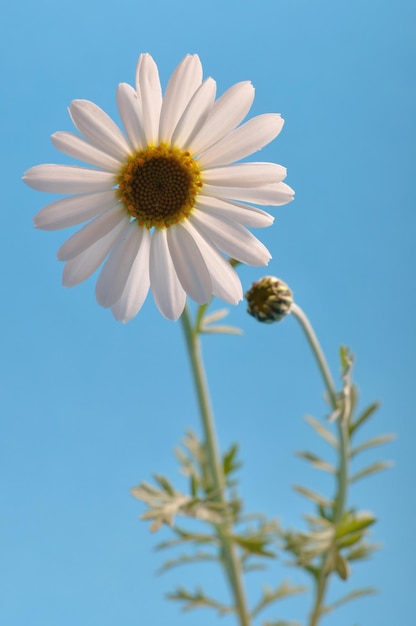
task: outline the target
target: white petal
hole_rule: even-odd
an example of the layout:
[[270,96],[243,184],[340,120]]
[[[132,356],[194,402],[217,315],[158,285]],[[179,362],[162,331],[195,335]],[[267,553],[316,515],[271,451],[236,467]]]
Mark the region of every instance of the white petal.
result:
[[215,99],[216,91],[216,82],[211,78],[207,78],[197,90],[190,101],[178,123],[173,133],[171,143],[180,148],[187,148],[195,135],[199,132],[206,120],[212,108]]
[[263,205],[267,205],[280,206],[288,203],[293,200],[294,192],[289,186],[284,183],[276,183],[278,184],[266,185],[260,187],[244,188],[243,187],[237,188],[207,185],[204,185],[200,199],[204,195],[218,198],[239,200],[247,202],[253,202]]
[[180,118],[193,95],[201,84],[202,78],[202,67],[198,55],[187,55],[177,67],[173,73],[168,83],[163,100],[160,117],[159,142],[164,142],[169,143],[173,132]]
[[129,223],[116,242],[107,260],[104,265],[96,284],[96,297],[99,304],[106,308],[114,305],[121,298],[135,260],[141,245],[143,237],[143,228],[139,226],[136,220]]
[[209,273],[200,251],[193,238],[181,224],[167,228],[167,238],[169,249],[177,275],[186,293],[195,301],[200,304],[206,304],[211,299],[212,293],[212,285]]
[[120,116],[125,130],[131,144],[133,150],[142,150],[146,145],[146,138],[143,126],[142,104],[139,94],[129,85],[125,83],[118,84],[117,95],[117,103]]
[[188,221],[183,223],[196,242],[203,257],[211,277],[212,285],[212,291],[214,295],[231,304],[237,304],[242,298],[242,287],[238,275],[230,264],[217,250],[214,243],[199,232],[196,227],[192,224]]
[[286,168],[280,165],[273,163],[260,162],[258,163],[243,163],[208,169],[204,169],[203,174],[203,182],[211,185],[235,187],[254,187],[281,182],[286,176]]
[[217,198],[207,197],[200,195],[196,204],[196,209],[214,216],[223,217],[236,222],[244,226],[257,227],[266,227],[271,225],[274,221],[274,217],[268,213],[258,208],[238,203],[228,202]]
[[90,194],[72,195],[56,201],[44,207],[34,218],[34,223],[35,227],[45,230],[55,230],[72,226],[79,224],[107,211],[118,203],[113,190],[100,192]]
[[124,136],[118,127],[110,117],[99,107],[93,102],[86,100],[74,100],[69,107],[69,112],[74,124],[81,133],[94,145],[116,159],[123,161],[130,152],[130,148]]
[[143,228],[143,236],[141,245],[134,261],[128,278],[121,297],[112,307],[112,312],[116,320],[124,322],[130,321],[138,312],[141,308],[146,298],[150,286],[149,267],[149,258],[151,238],[149,230]]
[[215,217],[201,211],[196,211],[191,214],[189,219],[196,227],[199,231],[213,241],[218,248],[230,256],[244,263],[255,266],[262,266],[267,264],[271,257],[271,255],[262,243],[243,227],[238,224],[224,218]]
[[173,320],[177,320],[181,314],[184,308],[186,300],[186,294],[177,276],[169,250],[167,242],[167,236],[166,229],[155,229],[152,238],[150,254],[150,277],[153,295],[156,304],[162,314],[167,318]]
[[115,178],[114,174],[75,166],[47,164],[32,167],[24,174],[23,181],[30,187],[40,191],[55,193],[84,193],[107,190],[112,188],[115,183]]
[[190,144],[190,150],[195,154],[199,154],[224,137],[242,121],[250,109],[254,98],[254,89],[250,82],[246,81],[234,85],[225,92],[213,105],[210,115],[201,129],[194,138]]
[[74,158],[85,162],[109,172],[115,173],[119,172],[122,164],[118,161],[75,134],[68,132],[56,132],[51,137],[52,142],[57,149],[66,154]]
[[147,144],[154,145],[158,145],[158,137],[160,114],[162,103],[162,93],[157,66],[152,57],[148,54],[142,54],[139,59],[136,74],[136,86],[142,102],[143,122],[143,127],[145,132]]
[[77,256],[66,263],[63,272],[62,282],[65,287],[71,287],[76,285],[85,280],[94,273],[106,257],[125,226],[125,222],[121,221],[106,235],[97,241]]
[[62,245],[57,254],[58,259],[62,261],[67,261],[77,256],[111,231],[121,222],[128,223],[129,217],[124,208],[120,205],[110,209],[105,213],[99,216],[87,224],[73,235]]
[[283,127],[284,121],[278,114],[265,114],[253,118],[235,130],[225,137],[215,145],[209,148],[197,159],[204,168],[228,164],[242,159],[265,146],[277,136]]

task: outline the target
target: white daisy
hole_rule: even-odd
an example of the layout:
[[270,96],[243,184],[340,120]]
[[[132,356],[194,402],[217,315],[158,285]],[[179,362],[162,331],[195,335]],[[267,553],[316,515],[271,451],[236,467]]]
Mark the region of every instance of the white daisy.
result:
[[254,90],[250,82],[237,83],[215,101],[216,83],[211,77],[202,82],[202,68],[198,55],[186,56],[171,76],[163,98],[156,64],[149,54],[142,54],[138,60],[135,91],[129,84],[121,83],[117,91],[117,105],[126,136],[105,112],[91,101],[74,100],[68,109],[74,125],[85,138],[68,132],[56,132],[51,138],[57,149],[96,168],[48,164],[30,168],[22,179],[31,187],[41,191],[70,195],[49,204],[35,216],[35,226],[49,231],[88,222],[84,227],[69,238],[58,251],[58,258],[66,262],[63,274],[63,285],[70,287],[84,281],[105,261],[96,285],[97,302],[105,307],[111,307],[115,319],[127,322],[139,312],[151,285],[155,302],[164,317],[175,320],[182,314],[187,294],[199,304],[207,303],[213,295],[234,304],[242,299],[242,287],[237,275],[222,253],[254,266],[267,265],[271,254],[245,227],[265,227],[273,222],[272,216],[251,204],[282,205],[293,199],[293,190],[282,182],[286,175],[285,167],[272,163],[235,163],[261,148],[277,136],[284,123],[278,114],[260,115],[239,126],[253,104]]

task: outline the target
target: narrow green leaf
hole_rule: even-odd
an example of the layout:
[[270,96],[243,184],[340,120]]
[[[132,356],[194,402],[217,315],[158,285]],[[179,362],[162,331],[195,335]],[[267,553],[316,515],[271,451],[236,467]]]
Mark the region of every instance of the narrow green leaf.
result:
[[253,554],[269,557],[276,557],[275,553],[266,547],[269,542],[268,538],[264,538],[261,536],[244,536],[232,535],[232,540],[245,550]]
[[265,587],[263,591],[262,597],[250,614],[253,618],[258,615],[261,611],[272,603],[290,596],[307,592],[307,587],[300,585],[294,586],[288,581],[283,581],[275,590]]
[[337,542],[337,547],[340,549],[349,547],[356,544],[362,540],[364,533],[362,532],[356,532],[358,533],[353,533],[346,536],[338,539]]
[[215,311],[203,317],[203,319],[202,323],[206,326],[213,323],[225,318],[229,313],[229,309],[224,308]]
[[351,458],[355,456],[363,451],[371,448],[377,446],[382,445],[397,438],[395,434],[386,434],[384,435],[380,435],[366,441],[352,449],[350,453]]
[[355,514],[354,516],[349,516],[345,519],[341,521],[337,528],[336,535],[338,537],[343,537],[351,533],[355,533],[364,529],[376,522],[376,517],[372,513],[363,511],[363,512]]
[[354,359],[354,357],[350,350],[347,346],[340,346],[340,356],[342,375],[344,376],[351,367]]
[[311,416],[307,416],[305,419],[308,424],[316,431],[318,435],[325,439],[333,448],[338,448],[338,444],[337,440],[331,432],[325,427],[316,419]]
[[237,460],[238,448],[237,444],[233,444],[227,453],[226,452],[223,458],[223,467],[225,475],[227,476],[241,467],[242,463]]
[[393,466],[393,462],[389,461],[380,461],[373,464],[367,467],[350,477],[349,482],[352,483],[365,477],[371,475],[375,473],[389,468]]
[[203,534],[187,532],[175,526],[170,529],[178,535],[176,538],[161,542],[155,546],[154,550],[161,550],[189,543],[193,543],[197,545],[202,545],[211,544],[214,546],[219,546],[219,541],[216,535]]
[[303,487],[299,485],[294,485],[293,488],[297,492],[313,501],[319,505],[326,507],[332,507],[334,502],[327,498],[313,491]]
[[372,416],[375,411],[379,408],[380,404],[379,402],[374,402],[365,409],[361,414],[354,422],[350,423],[350,435],[351,435]]
[[217,556],[211,553],[205,552],[197,552],[192,555],[180,555],[179,557],[166,561],[160,568],[157,573],[162,573],[180,565],[188,564],[192,564],[196,562],[205,561],[217,561],[219,560]]
[[305,460],[311,463],[314,468],[323,470],[328,472],[332,474],[336,474],[336,469],[334,466],[315,455],[309,452],[305,451],[299,451],[301,452],[296,452],[296,456]]
[[190,479],[190,488],[191,496],[194,498],[196,498],[198,489],[198,482],[195,476],[193,474]]
[[252,563],[254,562],[250,563],[243,563],[242,568],[245,573],[249,573],[253,571],[257,571],[264,570],[266,569],[266,565],[263,563],[258,562]]
[[224,614],[235,612],[234,607],[225,605],[205,595],[201,589],[198,589],[194,592],[189,592],[181,586],[176,591],[166,595],[167,599],[179,601],[185,603],[181,610],[188,611],[198,608],[212,608],[218,611],[219,615],[226,615]]
[[349,593],[331,604],[324,607],[323,612],[325,613],[329,613],[350,601],[363,597],[370,595],[377,594],[377,589],[370,587],[366,588],[363,588],[355,590]]
[[335,567],[336,571],[341,579],[345,581],[349,578],[350,572],[350,568],[348,562],[342,556],[338,551],[336,555]]
[[214,326],[202,326],[200,330],[200,334],[225,334],[242,335],[243,333],[242,329],[236,327],[224,325],[218,325]]
[[370,558],[373,552],[374,552],[382,547],[381,544],[370,544],[366,542],[363,542],[357,546],[353,549],[347,552],[346,557],[349,561],[360,560],[364,560]]
[[324,517],[319,516],[315,515],[305,514],[303,516],[313,529],[326,529],[333,528],[333,522]]
[[153,474],[153,476],[155,480],[168,494],[172,496],[175,495],[175,491],[172,485],[168,479],[162,475],[157,474]]

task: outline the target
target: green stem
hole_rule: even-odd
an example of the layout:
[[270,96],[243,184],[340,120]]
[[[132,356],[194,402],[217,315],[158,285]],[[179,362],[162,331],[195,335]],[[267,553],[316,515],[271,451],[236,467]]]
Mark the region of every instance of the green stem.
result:
[[[214,420],[201,353],[199,334],[199,325],[194,329],[192,325],[188,307],[186,306],[181,318],[196,389],[204,433],[207,456],[217,500],[221,503],[225,503],[225,479],[216,436]],[[229,537],[231,528],[224,524],[217,527],[225,558],[226,571],[234,597],[236,609],[239,619],[240,626],[250,626],[250,619],[246,603],[242,579],[241,565],[234,546]]]
[[293,303],[290,312],[296,317],[302,328],[314,355],[324,381],[328,394],[331,406],[333,410],[337,410],[338,406],[337,395],[331,374],[326,360],[316,335],[307,317],[301,308],[297,304]]
[[[339,444],[339,456],[337,476],[337,485],[333,517],[334,527],[340,522],[343,516],[347,500],[349,447],[348,416],[344,414],[344,408],[338,398],[330,371],[322,349],[314,331],[306,315],[299,306],[293,303],[291,307],[291,312],[299,322],[312,350],[326,387],[330,405],[334,412],[338,411],[337,424]],[[328,552],[322,559],[319,575],[316,581],[316,596],[310,620],[310,626],[317,626],[321,615],[329,578],[327,565],[331,556]]]

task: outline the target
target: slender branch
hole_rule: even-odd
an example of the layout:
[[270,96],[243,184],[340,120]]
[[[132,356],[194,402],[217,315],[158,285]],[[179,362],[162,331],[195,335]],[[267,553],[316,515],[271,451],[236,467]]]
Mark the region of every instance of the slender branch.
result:
[[316,335],[307,317],[301,308],[297,304],[293,303],[291,307],[290,312],[296,317],[302,328],[314,355],[324,381],[332,408],[336,410],[338,407],[337,395],[333,381],[328,365],[321,347]]
[[[197,316],[197,326],[193,329],[188,308],[186,305],[181,318],[192,369],[202,422],[205,438],[205,445],[216,498],[221,502],[225,502],[225,479],[216,436],[214,419],[209,397],[208,387],[202,360],[200,341],[198,332],[201,315],[201,309]],[[240,626],[250,626],[250,618],[246,603],[245,594],[243,586],[241,565],[236,552],[235,547],[229,539],[230,527],[224,524],[217,527],[222,545],[225,558],[226,571],[234,597],[236,609],[239,618]]]
[[[340,522],[343,516],[347,500],[349,447],[348,422],[349,415],[346,409],[340,401],[336,391],[330,371],[322,349],[314,331],[306,315],[299,306],[293,303],[291,307],[291,311],[300,324],[311,348],[325,384],[330,404],[334,412],[338,410],[337,424],[339,443],[338,451],[339,455],[336,493],[333,517],[333,522],[335,526]],[[310,619],[310,626],[317,626],[321,615],[328,584],[329,574],[328,565],[332,555],[328,552],[322,556],[320,569],[316,584],[316,596]]]

